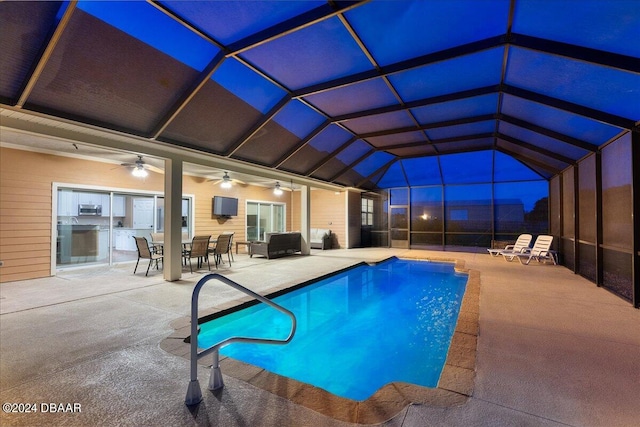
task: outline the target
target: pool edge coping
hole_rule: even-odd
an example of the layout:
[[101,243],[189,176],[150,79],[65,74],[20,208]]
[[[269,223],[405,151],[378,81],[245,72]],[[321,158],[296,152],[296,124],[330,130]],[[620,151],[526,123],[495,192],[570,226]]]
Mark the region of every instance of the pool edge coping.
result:
[[[447,407],[464,405],[472,395],[474,390],[479,322],[480,271],[465,269],[465,261],[449,258],[414,256],[404,254],[399,258],[452,263],[456,271],[468,274],[468,279],[460,310],[443,370],[436,388],[429,388],[407,383],[397,382],[390,383],[382,387],[367,400],[357,401],[334,395],[323,389],[269,372],[261,368],[227,357],[221,357],[220,364],[223,374],[240,380],[334,419],[357,424],[377,424],[390,420],[410,405],[428,405],[436,407]],[[190,345],[186,340],[190,335],[190,318],[186,316],[174,320],[170,324],[175,330],[171,335],[161,341],[160,348],[176,356],[190,360]],[[241,298],[201,311],[202,318],[246,304],[251,298]],[[269,294],[278,293],[299,285],[276,286]],[[199,359],[199,366],[211,367],[211,364]]]

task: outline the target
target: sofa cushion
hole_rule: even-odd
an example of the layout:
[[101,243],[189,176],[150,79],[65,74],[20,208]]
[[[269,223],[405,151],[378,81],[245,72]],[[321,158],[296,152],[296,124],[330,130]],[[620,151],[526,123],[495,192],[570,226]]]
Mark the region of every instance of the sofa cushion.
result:
[[331,234],[331,230],[327,229],[311,228],[310,231],[310,241],[314,242],[321,242],[325,237],[330,235]]
[[331,249],[331,229],[311,228],[310,231],[310,235],[309,244],[312,249]]

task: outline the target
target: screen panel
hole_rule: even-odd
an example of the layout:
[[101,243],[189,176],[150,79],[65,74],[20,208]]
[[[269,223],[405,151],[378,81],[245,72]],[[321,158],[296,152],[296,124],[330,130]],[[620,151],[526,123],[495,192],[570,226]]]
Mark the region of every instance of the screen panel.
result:
[[562,236],[571,239],[575,238],[575,187],[574,168],[572,167],[562,173],[562,193],[563,197],[562,204],[563,223]]
[[632,186],[631,151],[631,134],[627,134],[602,149],[602,189],[603,245],[629,250],[633,249]]
[[561,181],[559,176],[555,176],[550,180],[549,187],[550,220],[550,231],[552,235],[557,237],[561,235],[561,187],[560,183]]
[[453,185],[445,186],[444,194],[445,196],[445,227],[447,232],[468,233],[479,232],[492,234],[492,222],[493,218],[492,207],[492,188],[491,184],[480,184],[478,185]]
[[[432,186],[430,187],[415,187],[410,189],[411,205],[411,232],[443,232],[443,186]],[[435,238],[438,244],[442,242],[442,235],[438,234],[439,237]],[[430,239],[427,236],[423,239]]]
[[378,63],[384,66],[413,57],[422,55],[502,34],[507,26],[509,2],[502,0],[485,0],[480,2],[471,0],[456,1],[426,1],[404,2],[401,8],[395,6],[396,2],[381,1],[368,3],[345,14],[350,23],[357,32]]
[[633,288],[632,273],[633,269],[632,262],[632,255],[628,253],[624,253],[613,250],[603,249],[603,286],[625,299],[631,302],[633,297]]
[[579,243],[579,258],[578,262],[579,268],[578,273],[584,277],[592,281],[592,282],[596,282],[597,278],[596,257],[596,249],[595,245],[582,243]]
[[578,185],[579,189],[578,198],[579,231],[578,236],[581,241],[585,241],[591,243],[596,243],[597,228],[596,223],[596,155],[591,155],[579,163],[578,168],[578,172],[579,180]]
[[543,234],[548,234],[549,221],[548,214],[548,185],[546,181],[537,181],[506,183],[498,183],[494,185],[495,232],[498,233],[518,235],[524,233],[536,235]]

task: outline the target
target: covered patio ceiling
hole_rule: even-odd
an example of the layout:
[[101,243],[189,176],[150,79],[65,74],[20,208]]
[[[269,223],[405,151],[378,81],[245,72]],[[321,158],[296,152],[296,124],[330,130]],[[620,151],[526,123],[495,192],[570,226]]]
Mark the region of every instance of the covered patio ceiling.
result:
[[[584,1],[548,0],[402,0],[398,1],[155,1],[53,2],[13,1],[0,3],[0,105],[4,110],[31,112],[115,131],[155,144],[168,144],[331,184],[370,190],[385,186],[385,172],[405,173],[404,183],[415,185],[406,170],[431,165],[439,176],[448,173],[440,159],[471,151],[479,156],[464,156],[465,162],[487,161],[486,152],[497,152],[516,161],[539,179],[548,179],[626,131],[640,129],[640,8],[635,0]],[[418,162],[425,157],[436,161]]]

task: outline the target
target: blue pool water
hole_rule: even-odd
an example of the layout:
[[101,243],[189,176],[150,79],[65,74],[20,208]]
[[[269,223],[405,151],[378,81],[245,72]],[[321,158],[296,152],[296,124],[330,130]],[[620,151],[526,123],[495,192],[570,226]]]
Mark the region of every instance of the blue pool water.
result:
[[[365,265],[354,268],[277,297],[274,301],[292,311],[297,318],[298,326],[295,336],[288,345],[275,345],[233,343],[223,348],[220,353],[278,374],[320,387],[336,395],[356,400],[365,400],[387,383],[398,381],[429,387],[436,387],[444,364],[457,319],[468,275],[455,273],[452,264],[393,259],[373,266]],[[206,348],[228,337],[239,336],[286,339],[290,329],[290,318],[263,303],[218,318],[202,324],[198,340],[199,347]]]

